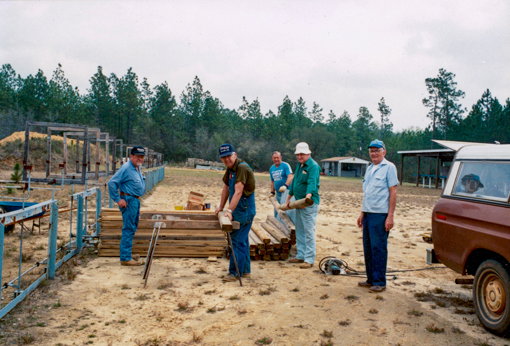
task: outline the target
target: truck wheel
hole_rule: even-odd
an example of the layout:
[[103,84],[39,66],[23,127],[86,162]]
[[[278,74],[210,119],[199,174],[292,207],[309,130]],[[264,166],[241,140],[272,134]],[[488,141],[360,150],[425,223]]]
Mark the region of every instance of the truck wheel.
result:
[[473,299],[477,315],[484,327],[493,333],[499,335],[504,335],[510,328],[510,278],[508,273],[500,262],[493,260],[485,260],[478,268],[475,276],[473,290]]

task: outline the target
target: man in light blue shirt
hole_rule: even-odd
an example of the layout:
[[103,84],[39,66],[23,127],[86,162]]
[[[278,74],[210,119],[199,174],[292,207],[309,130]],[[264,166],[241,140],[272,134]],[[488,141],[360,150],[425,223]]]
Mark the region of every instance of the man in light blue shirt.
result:
[[139,255],[132,255],[131,251],[132,249],[133,238],[138,226],[140,211],[140,199],[143,195],[145,191],[145,179],[142,174],[141,168],[145,155],[145,151],[144,147],[134,146],[131,151],[130,160],[122,166],[108,182],[108,187],[110,196],[115,203],[117,203],[122,214],[123,224],[120,248],[120,257],[121,265],[128,266],[137,266],[143,264],[138,261]]
[[374,293],[385,291],[386,286],[386,270],[388,254],[387,247],[387,242],[389,231],[393,228],[394,220],[393,220],[397,197],[397,187],[398,183],[397,172],[395,165],[384,158],[386,153],[385,144],[381,141],[376,139],[369,144],[369,153],[373,164],[368,167],[363,182],[363,198],[362,211],[357,221],[358,227],[363,228],[363,242],[367,280],[359,282],[358,285],[369,288],[369,292]]

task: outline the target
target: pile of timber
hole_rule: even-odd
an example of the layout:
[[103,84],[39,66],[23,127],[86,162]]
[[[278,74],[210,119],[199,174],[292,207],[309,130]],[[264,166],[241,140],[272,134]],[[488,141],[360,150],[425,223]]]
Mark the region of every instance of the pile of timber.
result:
[[[154,256],[159,257],[181,257],[188,258],[209,257],[213,256],[222,257],[225,252],[227,244],[226,238],[219,221],[214,212],[186,210],[182,211],[161,211],[141,212],[138,228],[133,239],[132,253],[146,256],[156,222],[163,222],[159,235]],[[105,257],[119,257],[119,250],[123,225],[122,216],[118,208],[111,209],[103,208],[99,221],[101,225],[99,255]]]
[[249,235],[250,251],[250,256],[252,260],[263,260],[267,261],[274,260],[287,260],[290,252],[290,247],[296,243],[295,234],[295,225],[289,220],[291,219],[281,221],[272,216],[268,216],[266,222],[252,225]]

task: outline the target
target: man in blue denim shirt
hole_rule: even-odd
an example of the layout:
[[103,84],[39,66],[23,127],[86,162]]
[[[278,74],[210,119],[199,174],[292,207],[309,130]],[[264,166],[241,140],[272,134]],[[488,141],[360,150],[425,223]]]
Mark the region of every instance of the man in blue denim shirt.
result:
[[138,261],[139,255],[132,255],[131,251],[132,249],[133,238],[138,226],[140,211],[140,199],[145,191],[145,181],[141,171],[141,166],[144,160],[145,155],[145,151],[144,147],[134,146],[131,151],[130,160],[122,166],[108,182],[109,194],[113,201],[117,203],[122,214],[123,224],[120,248],[120,257],[121,265],[128,266],[137,266],[143,264]]
[[397,197],[397,187],[398,183],[397,172],[395,165],[384,158],[386,153],[385,144],[381,141],[376,139],[369,144],[369,153],[373,164],[368,167],[363,182],[363,197],[362,212],[357,221],[358,227],[363,228],[363,242],[367,280],[358,283],[359,286],[369,288],[369,292],[374,293],[385,291],[386,286],[386,271],[388,254],[387,247],[387,242],[389,231],[393,228],[394,222],[393,218]]

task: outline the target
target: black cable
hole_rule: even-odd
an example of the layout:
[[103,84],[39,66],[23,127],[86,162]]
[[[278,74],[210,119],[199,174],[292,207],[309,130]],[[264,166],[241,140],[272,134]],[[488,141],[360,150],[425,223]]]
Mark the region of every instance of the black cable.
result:
[[[344,265],[346,272],[347,273],[338,275],[345,276],[366,276],[366,271],[358,271],[353,268],[349,267],[347,262],[334,256],[328,256],[321,259],[319,264],[319,268],[325,275],[326,273],[324,267],[329,259],[335,259],[339,261]],[[446,268],[446,266],[442,266],[430,267],[426,267],[413,269],[391,270],[386,272],[387,274],[396,273],[408,272],[428,270],[434,270],[440,268]]]

